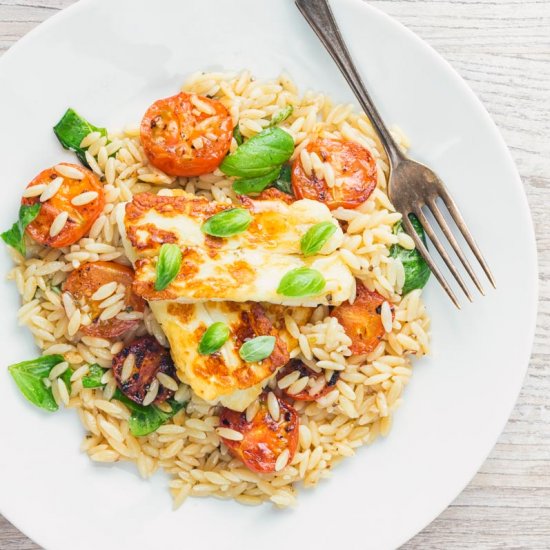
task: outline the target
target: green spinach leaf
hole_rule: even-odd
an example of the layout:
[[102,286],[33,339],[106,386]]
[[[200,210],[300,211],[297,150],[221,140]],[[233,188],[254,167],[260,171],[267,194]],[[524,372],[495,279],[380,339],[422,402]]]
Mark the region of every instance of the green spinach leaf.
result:
[[131,415],[129,421],[130,432],[135,436],[144,436],[154,432],[162,425],[172,418],[176,414],[186,406],[186,403],[180,403],[174,400],[167,401],[171,408],[171,412],[165,412],[154,405],[144,406],[136,404],[117,389],[113,398],[123,403],[130,411]]
[[19,251],[23,255],[25,255],[26,251],[25,239],[24,238],[26,228],[38,215],[42,204],[38,202],[31,205],[21,205],[19,212],[18,221],[14,223],[10,229],[2,233],[0,236],[4,241],[5,243]]
[[55,134],[64,148],[74,151],[79,159],[85,166],[89,166],[85,156],[85,149],[81,148],[80,143],[89,133],[97,131],[103,136],[107,136],[107,130],[104,128],[99,128],[91,124],[83,118],[70,107],[53,129]]
[[[423,288],[426,284],[431,274],[429,267],[417,249],[408,250],[396,244],[390,248],[390,255],[395,258],[399,258],[403,266],[405,274],[405,280],[401,294],[405,295],[415,289]],[[425,233],[418,219],[412,214],[410,220],[416,232],[426,245],[426,238]],[[394,235],[404,231],[402,227],[402,223],[398,222],[393,229]]]
[[41,408],[53,412],[58,410],[58,406],[53,397],[52,390],[44,385],[43,379],[47,378],[52,369],[65,359],[60,355],[49,355],[40,357],[36,359],[22,362],[9,366],[8,369],[18,387],[28,401]]
[[96,388],[101,387],[104,385],[101,380],[105,370],[97,364],[92,364],[89,368],[88,374],[82,378],[82,384],[84,388]]
[[243,144],[244,140],[244,138],[241,132],[238,124],[236,125],[233,131],[233,136],[239,146]]
[[66,369],[60,377],[63,381],[64,382],[68,392],[70,394],[71,390],[71,386],[72,384],[70,379],[74,371],[69,367],[70,368]]
[[291,181],[291,168],[290,164],[284,164],[281,168],[277,179],[273,182],[273,186],[281,191],[290,195],[294,195],[292,188]]

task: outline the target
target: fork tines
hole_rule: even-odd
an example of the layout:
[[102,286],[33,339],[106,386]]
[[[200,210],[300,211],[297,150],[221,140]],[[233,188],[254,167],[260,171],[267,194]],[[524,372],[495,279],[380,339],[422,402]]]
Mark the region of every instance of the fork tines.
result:
[[434,261],[428,250],[414,229],[407,214],[414,214],[418,219],[432,243],[470,302],[473,300],[468,288],[441,240],[437,236],[431,224],[422,210],[422,206],[426,207],[430,211],[452,248],[481,294],[486,294],[474,270],[465,255],[443,215],[437,203],[437,198],[441,198],[456,225],[483,269],[492,286],[496,288],[495,280],[482,254],[466,224],[456,204],[446,189],[443,187],[439,189],[439,196],[432,197],[423,205],[415,205],[410,212],[403,216],[403,224],[407,232],[413,239],[417,248],[428,264],[433,274],[452,300],[456,307],[460,309],[460,304],[454,292]]

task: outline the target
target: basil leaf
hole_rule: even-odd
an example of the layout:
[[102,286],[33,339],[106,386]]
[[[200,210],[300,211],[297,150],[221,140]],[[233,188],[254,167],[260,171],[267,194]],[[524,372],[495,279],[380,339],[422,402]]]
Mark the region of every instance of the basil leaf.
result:
[[256,177],[257,178],[239,179],[233,183],[233,190],[238,194],[245,195],[257,193],[260,193],[279,176],[280,170],[277,168],[264,176]]
[[84,388],[96,388],[101,387],[104,385],[101,381],[105,370],[97,364],[92,364],[89,368],[88,374],[82,378],[82,384]]
[[26,251],[25,239],[24,238],[26,227],[38,216],[42,203],[38,202],[31,205],[20,205],[18,221],[14,223],[10,229],[2,233],[0,236],[4,241],[5,243],[19,251],[23,255],[25,255]]
[[[401,260],[405,274],[405,281],[402,290],[402,294],[405,295],[415,289],[422,288],[426,285],[431,273],[430,268],[420,253],[416,248],[412,250],[408,250],[396,244],[390,248],[390,256]],[[416,232],[426,245],[426,236],[423,228],[416,216],[411,215],[410,220]],[[394,235],[404,231],[401,222],[397,222],[393,229]]]
[[85,156],[85,149],[80,147],[80,143],[89,133],[97,131],[103,136],[107,136],[107,130],[104,128],[99,128],[91,124],[83,118],[70,107],[64,114],[58,123],[54,126],[53,130],[56,136],[64,148],[74,151],[81,163],[88,167],[89,165]]
[[288,106],[277,112],[271,119],[270,126],[275,126],[279,124],[287,119],[293,114],[294,108],[292,105],[288,105]]
[[317,295],[325,288],[326,282],[322,274],[317,270],[305,267],[301,267],[292,270],[286,273],[281,280],[278,287],[277,292],[282,295],[290,297],[301,297]]
[[177,277],[182,263],[182,253],[179,247],[175,244],[164,243],[161,247],[156,268],[156,279],[154,287],[156,291],[162,291]]
[[327,221],[316,224],[311,227],[302,238],[300,243],[302,252],[304,256],[310,256],[318,253],[322,249],[325,244],[336,231],[337,227],[334,223]]
[[218,237],[229,237],[244,232],[248,227],[252,221],[252,216],[248,210],[243,208],[234,208],[225,210],[214,215],[207,219],[200,229],[206,234]]
[[294,150],[294,141],[291,135],[278,127],[272,127],[264,130],[240,145],[236,151],[226,157],[220,166],[221,171],[228,176],[234,176],[242,178],[254,178],[266,175],[271,172],[290,159]]
[[32,360],[22,362],[9,366],[8,369],[18,387],[28,401],[39,407],[52,412],[58,410],[58,406],[53,397],[52,390],[44,385],[43,379],[47,378],[53,368],[65,359],[60,355],[48,355]]
[[201,355],[209,355],[219,350],[228,339],[230,334],[230,329],[224,322],[217,322],[208,327],[208,328],[203,335],[199,344],[198,350]]
[[239,354],[242,359],[247,362],[258,362],[270,356],[275,348],[276,338],[273,336],[259,336],[244,343],[239,350]]
[[238,124],[236,125],[233,131],[233,136],[239,146],[243,144],[244,140],[244,138],[241,132]]
[[171,412],[165,412],[154,405],[145,406],[139,405],[128,398],[121,391],[117,389],[114,394],[113,398],[123,403],[130,411],[131,415],[128,421],[131,434],[135,436],[145,436],[156,431],[162,425],[168,421],[187,405],[185,403],[180,403],[172,399],[168,403],[171,407]]
[[281,167],[279,175],[275,181],[273,182],[273,186],[281,191],[290,195],[294,195],[292,188],[291,181],[291,167],[289,164],[285,164]]

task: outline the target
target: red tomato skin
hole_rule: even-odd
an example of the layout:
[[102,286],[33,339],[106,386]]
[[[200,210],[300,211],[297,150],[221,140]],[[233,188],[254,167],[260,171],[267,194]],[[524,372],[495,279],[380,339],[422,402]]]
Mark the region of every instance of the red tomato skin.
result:
[[380,310],[381,306],[386,299],[378,293],[374,291],[369,291],[365,286],[358,282],[357,287],[357,295],[353,304],[346,302],[337,307],[331,312],[331,316],[336,317],[348,336],[352,341],[350,348],[351,352],[355,355],[367,354],[373,351],[385,334],[385,330],[381,319]]
[[[27,188],[41,184],[47,184],[57,177],[64,177],[63,183],[54,197],[42,203],[38,216],[27,226],[26,231],[28,235],[41,245],[57,248],[65,247],[75,243],[87,234],[93,224],[103,210],[105,203],[103,187],[98,178],[93,172],[81,166],[68,163],[59,163],[63,165],[73,167],[84,173],[84,179],[76,180],[62,176],[55,171],[55,167],[44,170],[31,181]],[[50,237],[50,228],[57,215],[63,211],[69,212],[69,218],[61,232],[54,237]],[[85,191],[95,191],[99,194],[95,200],[85,205],[77,206],[71,205],[71,200],[76,196]],[[38,197],[22,198],[21,204],[29,206],[40,202]]]
[[[119,390],[127,397],[138,404],[143,406],[143,401],[150,387],[151,383],[155,380],[157,373],[161,372],[177,380],[175,368],[169,350],[161,346],[155,338],[148,335],[134,340],[113,358],[112,369]],[[121,381],[121,373],[125,359],[131,353],[135,354],[135,366],[133,372],[127,380]],[[161,385],[153,404],[160,404],[173,396],[174,392]]]
[[[321,138],[307,144],[306,149],[307,153],[316,153],[322,161],[329,162],[333,166],[336,177],[342,177],[346,180],[339,186],[329,187],[324,178],[319,178],[314,172],[309,176],[302,164],[301,156],[297,156],[292,167],[291,182],[295,196],[299,199],[311,199],[325,203],[331,211],[340,207],[352,209],[356,208],[368,199],[377,185],[377,168],[375,159],[368,150],[355,142]],[[339,168],[334,168],[335,164]]]
[[145,308],[145,301],[131,290],[134,279],[134,272],[132,268],[113,262],[98,261],[85,263],[75,270],[71,272],[64,284],[64,290],[70,293],[75,300],[85,302],[90,308],[90,314],[93,322],[79,330],[85,335],[109,339],[121,336],[138,325],[141,320],[120,320],[115,317],[105,321],[98,321],[101,313],[98,302],[91,300],[91,296],[104,284],[113,281],[124,284],[126,288],[125,302],[133,311],[143,312]]
[[[149,108],[142,119],[141,128],[141,141],[148,159],[153,165],[171,176],[193,177],[213,172],[221,163],[228,152],[232,141],[233,124],[230,114],[220,101],[183,92],[174,96],[156,101]],[[198,110],[192,102],[193,95],[197,97],[214,111],[213,115],[206,114]],[[208,128],[198,130],[197,125],[211,117],[217,117]],[[197,149],[193,143],[199,136],[202,140],[203,146]],[[217,139],[214,141],[207,137],[208,132],[215,134]]]
[[221,438],[233,456],[241,459],[247,468],[258,473],[274,473],[277,457],[286,449],[290,450],[288,464],[292,461],[298,445],[299,431],[299,421],[298,414],[292,406],[279,397],[280,417],[277,422],[269,414],[266,403],[266,393],[260,397],[260,409],[250,423],[246,419],[246,414],[231,410],[224,407],[220,413],[220,426],[230,428],[242,433],[244,437],[242,441],[237,441]]
[[[334,389],[335,385],[339,378],[339,372],[335,370],[330,381],[327,383],[318,391],[313,395],[310,394],[307,387],[303,390],[295,394],[289,393],[288,388],[283,389],[282,392],[286,397],[299,401],[306,401],[311,402],[316,401],[326,395]],[[317,379],[324,377],[324,372],[317,373],[308,367],[301,361],[297,359],[293,359],[278,372],[277,378],[278,380],[296,370],[300,371],[302,377],[306,376]]]

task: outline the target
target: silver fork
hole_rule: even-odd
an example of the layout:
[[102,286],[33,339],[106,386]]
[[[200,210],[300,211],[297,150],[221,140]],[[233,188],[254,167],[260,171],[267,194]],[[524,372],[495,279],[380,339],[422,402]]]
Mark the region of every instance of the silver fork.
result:
[[403,227],[413,239],[417,248],[426,261],[434,275],[455,305],[460,310],[460,304],[455,294],[411,224],[409,216],[413,214],[417,217],[425,232],[468,299],[472,301],[470,292],[443,244],[436,235],[423,210],[425,208],[430,211],[454,251],[481,294],[485,294],[483,288],[437,204],[437,200],[441,199],[484,271],[492,286],[496,288],[494,278],[467,226],[457,206],[441,179],[429,168],[408,158],[400,149],[381,118],[350,56],[327,0],[296,0],[297,7],[315,32],[340,69],[361,105],[377,130],[388,157],[390,166],[390,175],[388,183],[389,197],[395,207],[403,216]]

